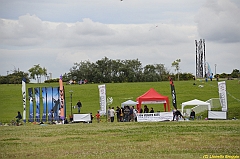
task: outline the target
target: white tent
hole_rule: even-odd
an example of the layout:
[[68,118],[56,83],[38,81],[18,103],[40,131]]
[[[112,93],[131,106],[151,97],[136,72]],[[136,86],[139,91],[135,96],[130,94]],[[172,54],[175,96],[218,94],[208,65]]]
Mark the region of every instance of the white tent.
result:
[[195,106],[208,106],[208,110],[211,110],[211,106],[210,103],[209,103],[196,99],[182,103],[182,114],[183,112],[183,108],[188,105]]
[[128,106],[134,106],[138,104],[139,103],[131,100],[128,100],[126,101],[122,103],[121,102],[121,107]]

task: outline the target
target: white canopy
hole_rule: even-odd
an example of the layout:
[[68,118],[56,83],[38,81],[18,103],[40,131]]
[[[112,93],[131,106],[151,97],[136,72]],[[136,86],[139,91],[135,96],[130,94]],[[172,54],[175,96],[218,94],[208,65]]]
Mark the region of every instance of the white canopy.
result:
[[138,104],[139,103],[131,100],[128,100],[126,101],[122,103],[121,102],[121,107],[128,106],[134,106]]
[[199,106],[204,105],[204,106],[207,105],[208,106],[208,110],[212,110],[211,109],[210,103],[209,103],[196,99],[182,103],[182,111],[183,113],[183,108],[187,105],[193,105],[191,106],[201,105]]

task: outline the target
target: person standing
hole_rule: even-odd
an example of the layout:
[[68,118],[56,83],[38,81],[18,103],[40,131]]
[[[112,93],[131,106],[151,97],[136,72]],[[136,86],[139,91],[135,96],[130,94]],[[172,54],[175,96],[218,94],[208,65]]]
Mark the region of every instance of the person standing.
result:
[[190,114],[190,119],[194,120],[195,118],[195,112],[192,108],[192,110]]
[[135,106],[132,106],[133,110],[134,121],[137,122],[137,110],[133,107]]
[[129,115],[130,111],[129,106],[125,106],[124,113],[124,122],[129,122]]
[[120,122],[123,122],[124,120],[124,107],[120,108]]
[[115,111],[113,106],[111,110],[110,108],[110,118],[111,122],[114,122],[114,119]]
[[131,106],[130,106],[129,119],[129,121],[133,121],[134,117],[133,111],[133,107]]
[[94,117],[91,112],[90,115],[91,119],[89,123],[92,123]]
[[210,81],[212,81],[213,77],[213,73],[211,73],[210,77]]
[[216,80],[219,81],[219,75],[217,75]]
[[110,122],[110,112],[111,108],[110,105],[107,111],[107,121]]
[[100,121],[100,114],[98,110],[96,116],[95,114],[98,124]]
[[78,103],[77,101],[78,113],[80,113],[82,105],[81,101],[79,99]]
[[116,111],[117,117],[117,121],[120,122],[120,109],[118,105]]

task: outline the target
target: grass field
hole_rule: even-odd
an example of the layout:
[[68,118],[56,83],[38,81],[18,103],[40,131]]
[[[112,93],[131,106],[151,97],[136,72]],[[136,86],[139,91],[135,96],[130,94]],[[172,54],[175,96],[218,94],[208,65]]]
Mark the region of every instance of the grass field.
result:
[[[154,88],[156,91],[165,96],[168,96],[170,101],[170,105],[172,105],[171,102],[170,83],[166,81],[167,82],[155,82],[133,83],[110,83],[106,84],[107,97],[113,97],[113,102],[111,106],[120,106],[121,103],[129,99],[133,100],[135,101],[137,97],[141,95],[147,91],[151,88]],[[198,99],[204,101],[206,101],[211,98],[219,98],[218,92],[217,81],[208,82],[204,82],[198,81],[196,86],[193,85],[193,81],[174,81],[177,96],[177,100],[178,108],[181,108],[181,103],[187,101],[194,99]],[[77,101],[80,99],[83,105],[82,113],[88,113],[92,112],[94,115],[99,109],[99,99],[98,84],[86,84],[84,85],[65,85],[65,98],[66,102],[67,116],[71,115],[70,114],[71,103],[70,100],[70,95],[69,91],[73,89],[73,105],[76,105]],[[21,84],[17,85],[1,85],[0,90],[1,95],[0,98],[0,122],[8,122],[15,118],[17,111],[22,112],[23,108],[22,105]],[[227,80],[228,101],[228,118],[231,119],[234,117],[240,118],[240,85],[237,80]],[[27,84],[26,87],[57,87],[59,83],[49,84]],[[155,111],[163,111],[163,105],[148,105],[149,107],[153,107]],[[27,98],[27,119],[28,115],[29,103]],[[77,113],[77,109],[73,109],[73,113]],[[198,85],[203,85],[203,88],[199,88]],[[207,113],[203,114],[206,116]],[[39,101],[42,102],[42,99]]]
[[215,156],[225,156],[226,155],[240,157],[240,120],[203,120],[201,121],[175,122],[149,122],[139,123],[135,122],[123,123],[109,123],[105,122],[88,124],[79,123],[63,125],[50,125],[42,126],[38,125],[16,126],[4,126],[0,127],[0,158],[68,158],[87,158],[91,159],[102,158],[112,158],[116,159],[135,158],[144,158],[189,159],[195,159]]
[[[114,158],[118,159],[133,158],[162,158],[171,159],[180,158],[184,159],[207,158],[222,158],[231,157],[240,158],[240,120],[200,120],[180,122],[149,122],[137,123],[139,122],[110,123],[106,122],[105,118],[104,117],[99,124],[95,120],[90,124],[78,123],[62,125],[36,125],[33,123],[28,123],[23,126],[0,126],[0,158],[84,158]],[[117,107],[123,102],[129,99],[136,100],[136,98],[152,88],[153,88],[161,94],[169,97],[170,102],[171,100],[170,87],[169,82],[151,82],[147,83],[116,83],[106,84],[107,92],[107,97],[113,97],[114,100],[112,106]],[[216,81],[206,83],[198,81],[196,86],[193,85],[193,81],[174,81],[177,95],[177,101],[179,109],[181,103],[195,98],[201,100],[205,101],[211,98],[218,98],[218,90]],[[70,114],[70,96],[69,91],[73,89],[73,100],[74,106],[80,98],[83,104],[82,113],[96,112],[99,108],[99,101],[98,84],[88,84],[84,85],[65,85],[66,97],[67,116]],[[0,98],[0,122],[4,122],[8,123],[16,117],[18,111],[22,111],[22,104],[21,85],[1,85],[0,90],[1,95]],[[228,118],[236,117],[240,118],[240,84],[235,80],[227,81],[228,101]],[[27,88],[32,87],[54,87],[59,85],[58,84],[27,84]],[[163,105],[149,105],[156,110],[163,111]],[[198,87],[199,84],[204,85],[203,89]],[[27,118],[29,104],[27,101]],[[78,110],[73,110],[75,114]]]

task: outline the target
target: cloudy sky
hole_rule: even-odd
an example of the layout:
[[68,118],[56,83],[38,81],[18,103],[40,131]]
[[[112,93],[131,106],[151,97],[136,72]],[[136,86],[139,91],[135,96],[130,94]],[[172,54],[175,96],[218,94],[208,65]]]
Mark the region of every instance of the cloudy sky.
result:
[[164,64],[172,73],[175,69],[171,67],[171,63],[177,59],[181,59],[180,66],[181,72],[186,72],[195,74],[195,57],[196,53],[195,44],[195,40],[205,39],[206,47],[206,60],[209,64],[213,73],[222,73],[231,73],[233,69],[240,69],[240,1],[236,0],[141,0],[59,0],[45,0],[41,1],[33,0],[0,0],[1,4],[0,9],[0,75],[5,75],[15,69],[19,69],[25,72],[30,68],[37,64],[47,69],[48,73],[52,73],[54,79],[62,74],[67,73],[74,63],[87,60],[91,62],[95,62],[105,57],[124,60],[137,59],[142,62],[143,66],[147,64]]

